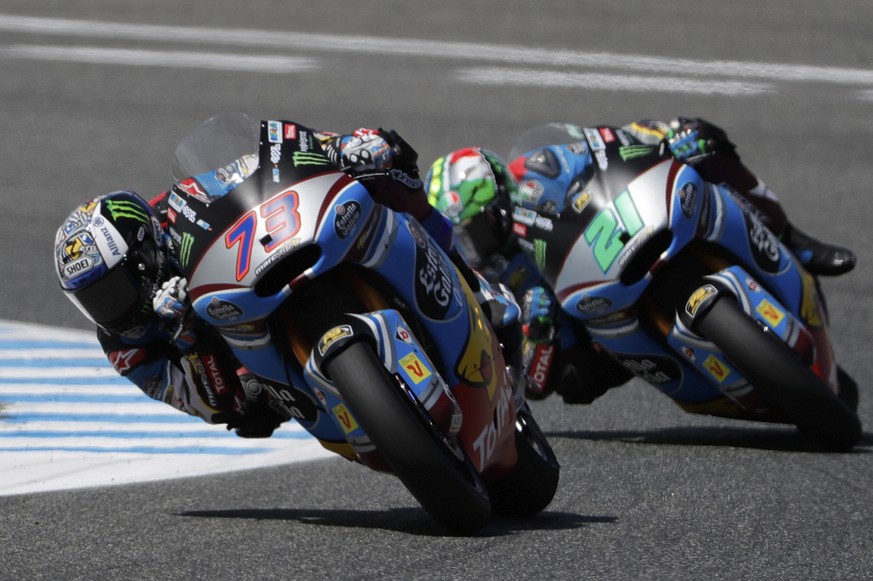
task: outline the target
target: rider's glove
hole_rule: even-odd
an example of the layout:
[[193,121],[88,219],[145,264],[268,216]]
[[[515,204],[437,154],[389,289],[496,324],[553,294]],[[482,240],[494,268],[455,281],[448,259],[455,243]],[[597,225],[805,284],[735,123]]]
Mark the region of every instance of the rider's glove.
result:
[[243,367],[237,370],[237,374],[243,389],[245,401],[242,415],[234,418],[228,422],[228,429],[234,429],[237,436],[245,438],[263,438],[270,437],[275,429],[284,421],[288,419],[277,412],[269,405],[269,394],[265,386],[252,374]]
[[165,282],[153,298],[153,309],[158,316],[168,320],[177,321],[182,319],[188,307],[187,298],[187,279],[179,276],[174,276]]
[[271,436],[274,431],[284,420],[282,417],[268,406],[263,406],[255,409],[247,409],[243,416],[228,421],[227,428],[229,430],[233,429],[237,436],[244,438],[267,438]]
[[672,122],[665,138],[673,157],[679,161],[686,161],[707,155],[713,152],[712,144],[705,136],[699,120],[680,118]]
[[528,290],[523,297],[522,313],[523,333],[529,342],[534,344],[549,343],[554,337],[556,331],[555,327],[556,305],[550,293],[543,287],[535,286]]
[[340,141],[340,146],[343,166],[349,168],[353,173],[358,174],[376,171],[384,172],[391,168],[394,153],[390,145],[383,137],[380,130],[362,129],[355,130],[351,135],[343,136]]
[[715,153],[721,156],[726,156],[738,158],[735,145],[731,142],[723,129],[703,119],[681,117],[672,121],[665,137],[667,145],[675,159],[685,162],[693,163]]
[[351,135],[342,137],[340,141],[341,165],[355,175],[370,174],[379,174],[386,175],[412,189],[422,188],[417,162],[418,154],[395,130],[375,129],[358,129]]

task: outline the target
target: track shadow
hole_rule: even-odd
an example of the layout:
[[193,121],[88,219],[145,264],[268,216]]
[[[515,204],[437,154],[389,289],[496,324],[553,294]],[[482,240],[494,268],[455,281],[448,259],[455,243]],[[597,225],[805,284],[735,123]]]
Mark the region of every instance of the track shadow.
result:
[[[547,438],[562,438],[598,441],[612,441],[641,444],[696,446],[733,447],[786,452],[826,453],[834,454],[815,440],[789,427],[776,426],[771,428],[763,427],[748,428],[738,427],[696,427],[675,427],[646,430],[551,431],[546,433]],[[873,452],[873,434],[865,432],[859,442],[850,453],[855,454]]]
[[[240,519],[293,521],[303,524],[355,528],[380,529],[422,536],[457,536],[436,524],[422,508],[399,508],[384,510],[281,509],[250,509],[185,511],[177,514],[179,516],[201,518]],[[495,518],[483,529],[473,536],[484,537],[498,537],[519,532],[577,529],[594,524],[611,524],[617,521],[617,516],[585,516],[572,513],[546,511],[527,518]]]

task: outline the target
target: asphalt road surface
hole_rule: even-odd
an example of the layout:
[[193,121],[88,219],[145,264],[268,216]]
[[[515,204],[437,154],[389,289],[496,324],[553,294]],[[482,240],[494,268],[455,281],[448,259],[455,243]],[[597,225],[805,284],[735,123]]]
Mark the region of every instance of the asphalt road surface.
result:
[[[745,160],[780,196],[794,222],[810,233],[857,248],[861,264],[847,277],[825,280],[837,356],[861,386],[860,414],[866,425],[872,423],[871,345],[870,183],[873,130],[873,6],[866,0],[698,1],[464,1],[283,2],[59,1],[0,0],[0,163],[3,173],[0,318],[86,329],[83,317],[58,292],[51,265],[53,233],[68,212],[86,197],[126,187],[151,196],[170,185],[169,157],[177,141],[198,122],[218,113],[238,109],[263,118],[290,118],[314,127],[346,131],[361,126],[392,126],[418,148],[423,164],[452,149],[478,143],[506,155],[518,133],[536,124],[557,120],[591,124],[699,114],[727,128]],[[0,498],[0,579],[218,579],[523,578],[652,579],[860,579],[873,577],[873,440],[868,426],[862,443],[851,454],[825,454],[784,427],[733,422],[684,414],[665,398],[636,381],[585,407],[567,407],[552,398],[533,406],[563,464],[561,487],[549,510],[530,520],[498,520],[474,539],[443,536],[397,481],[336,458],[206,478]]]

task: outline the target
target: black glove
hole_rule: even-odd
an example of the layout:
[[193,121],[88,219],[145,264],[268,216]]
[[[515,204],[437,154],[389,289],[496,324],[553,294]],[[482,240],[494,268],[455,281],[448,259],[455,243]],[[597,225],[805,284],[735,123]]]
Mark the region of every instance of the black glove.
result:
[[734,157],[738,157],[736,153],[736,146],[729,140],[725,131],[719,127],[699,118],[688,118],[680,117],[670,123],[670,127],[665,138],[668,148],[677,160],[692,163],[709,155],[715,153]]
[[227,424],[227,430],[234,429],[238,437],[249,438],[266,438],[271,436],[273,432],[284,420],[284,418],[267,406],[251,410],[247,410],[245,414],[232,419]]
[[239,437],[248,438],[263,438],[270,437],[275,429],[288,418],[274,410],[269,404],[269,395],[267,391],[254,375],[246,371],[238,374],[245,394],[245,403],[244,414],[236,416],[228,421],[228,430],[234,429]]
[[379,127],[378,132],[390,147],[393,155],[392,169],[398,169],[413,174],[417,177],[419,172],[417,165],[418,155],[415,149],[393,129],[387,130]]

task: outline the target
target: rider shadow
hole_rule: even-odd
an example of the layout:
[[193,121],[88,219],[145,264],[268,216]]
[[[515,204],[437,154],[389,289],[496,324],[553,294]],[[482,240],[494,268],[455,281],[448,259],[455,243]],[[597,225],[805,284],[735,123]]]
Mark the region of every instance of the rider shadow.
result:
[[[816,440],[788,427],[775,426],[771,428],[713,427],[689,426],[642,430],[556,431],[546,433],[547,438],[562,438],[597,441],[615,441],[639,444],[728,447],[755,449],[785,452],[830,453]],[[873,453],[873,434],[865,433],[850,453]]]
[[[379,529],[421,536],[460,536],[447,531],[430,518],[423,509],[414,507],[383,510],[286,509],[243,509],[187,511],[176,514],[183,517],[295,521],[302,524],[354,528]],[[572,513],[545,511],[531,517],[521,518],[493,518],[488,525],[473,536],[484,537],[498,537],[523,532],[578,529],[594,524],[611,524],[617,521],[617,516],[585,516]]]

